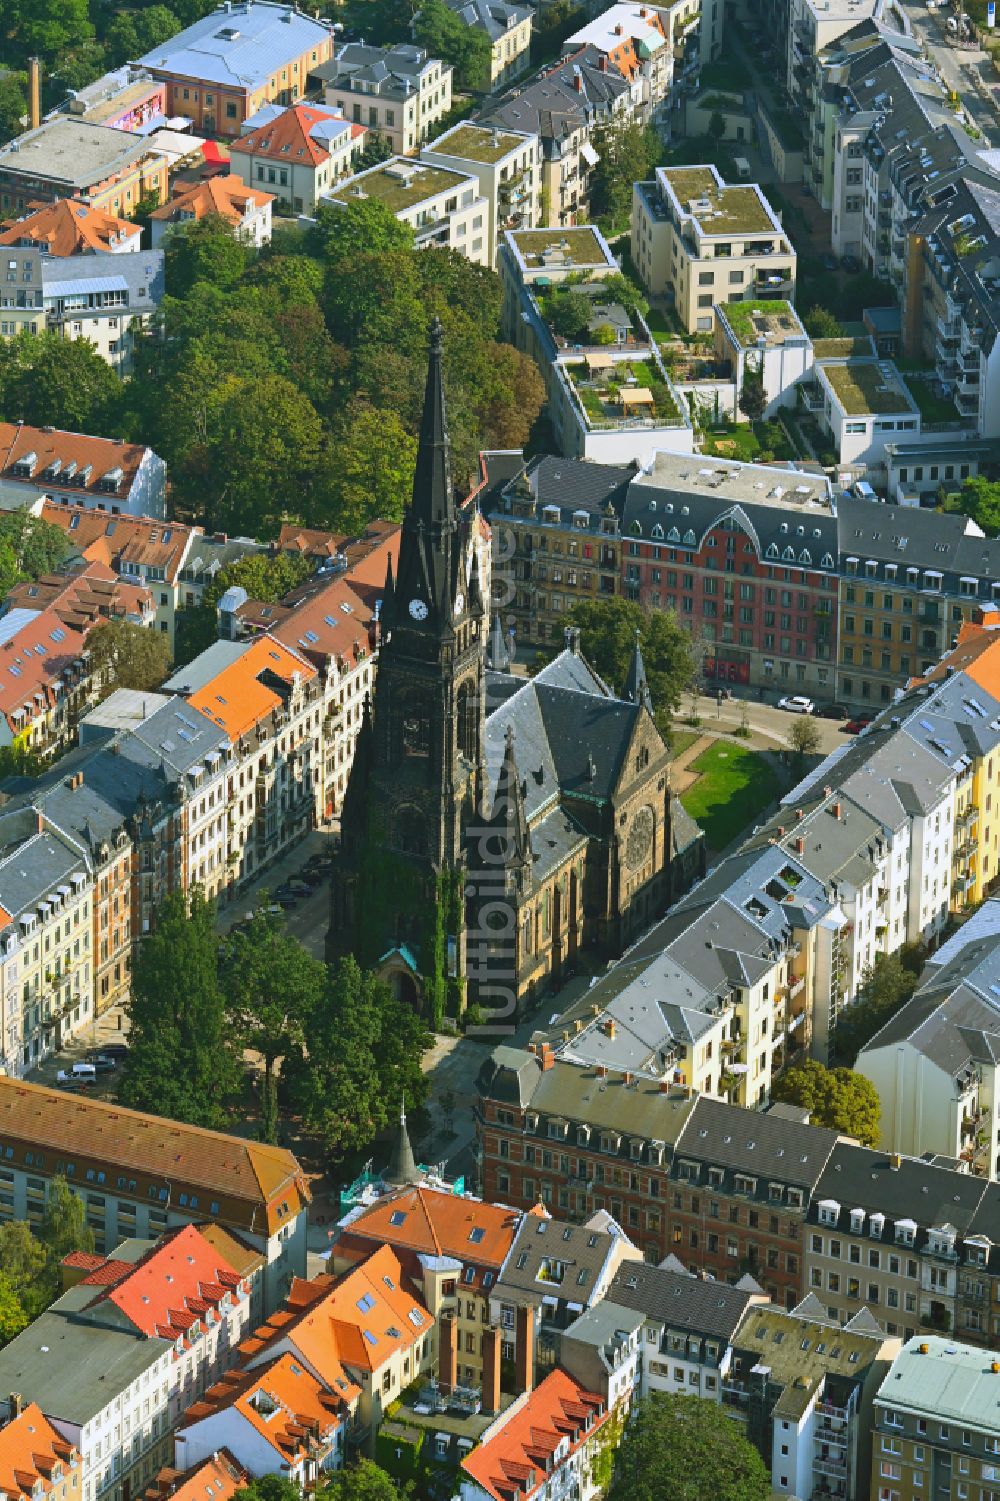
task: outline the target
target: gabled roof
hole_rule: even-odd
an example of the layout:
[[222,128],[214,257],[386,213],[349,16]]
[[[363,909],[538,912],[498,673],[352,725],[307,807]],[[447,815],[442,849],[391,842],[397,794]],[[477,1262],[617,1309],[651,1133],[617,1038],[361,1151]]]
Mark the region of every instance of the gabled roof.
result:
[[10,1501],[28,1501],[36,1495],[35,1486],[41,1484],[41,1495],[49,1494],[54,1486],[62,1482],[71,1468],[79,1464],[79,1454],[48,1421],[36,1403],[30,1401],[22,1412],[0,1428],[0,1493]]
[[189,702],[225,731],[230,740],[236,740],[281,708],[296,679],[309,680],[316,676],[316,670],[302,657],[271,637],[266,637],[252,643],[248,649],[190,697]]
[[185,1226],[159,1242],[135,1264],[108,1261],[85,1274],[80,1285],[104,1288],[86,1305],[85,1314],[99,1312],[103,1306],[113,1305],[133,1327],[148,1336],[155,1334],[170,1340],[184,1339],[195,1322],[207,1323],[226,1297],[239,1291],[240,1278],[235,1269],[222,1260],[194,1226]]
[[812,1189],[820,1178],[839,1140],[838,1132],[826,1128],[804,1124],[770,1112],[752,1112],[706,1096],[700,1096],[676,1144],[675,1158],[691,1159],[732,1169],[749,1176]]
[[244,184],[239,177],[219,175],[181,190],[165,204],[154,210],[149,218],[171,223],[189,220],[197,220],[216,213],[234,225],[241,224],[250,210],[259,210],[274,202],[275,196]]
[[109,564],[119,571],[125,562],[162,569],[165,582],[173,584],[185,558],[189,543],[198,530],[182,523],[163,521],[143,516],[113,516],[81,506],[56,504],[46,501],[41,508],[42,519],[63,529],[84,557]]
[[[33,489],[46,491],[71,485],[73,489],[102,498],[109,504],[129,496],[139,470],[152,451],[143,445],[122,443],[109,439],[54,429],[48,430],[20,423],[0,422],[0,467],[5,483],[30,485]],[[78,507],[54,506],[50,504],[43,513],[44,519],[60,524],[52,512],[58,510],[72,517]],[[105,515],[99,518],[105,525],[109,518]]]
[[43,610],[0,644],[0,710],[13,734],[20,733],[37,717],[55,704],[63,687],[63,674],[79,660],[85,648],[85,637],[82,632],[65,625],[53,610]]
[[353,1214],[343,1223],[343,1240],[359,1239],[390,1245],[401,1255],[407,1251],[436,1256],[446,1255],[474,1268],[478,1278],[483,1267],[499,1269],[509,1249],[521,1216],[519,1212],[500,1205],[485,1203],[431,1187],[417,1186],[382,1197],[376,1203]]
[[703,1280],[692,1275],[640,1262],[628,1262],[617,1270],[606,1292],[606,1300],[644,1313],[648,1319],[660,1321],[666,1326],[725,1341],[730,1341],[755,1296],[748,1291],[714,1280]]
[[6,219],[0,232],[0,245],[36,245],[47,254],[61,257],[94,251],[119,251],[125,242],[133,240],[138,249],[141,230],[139,226],[75,199],[60,199],[50,204],[33,204],[29,213],[18,219]]
[[311,165],[315,167],[323,164],[335,150],[340,150],[347,142],[359,139],[366,134],[364,126],[347,121],[341,113],[323,105],[302,103],[291,106],[263,125],[232,141],[231,153],[253,155],[282,161],[294,166]]
[[60,573],[47,574],[35,580],[25,580],[10,591],[5,602],[5,610],[20,608],[52,611],[63,624],[84,633],[94,626],[111,618],[122,618],[141,623],[152,617],[154,606],[151,591],[139,582],[121,578],[106,564],[95,561],[79,560]]
[[251,1477],[227,1449],[221,1449],[186,1471],[179,1471],[169,1465],[161,1469],[152,1483],[145,1491],[143,1501],[207,1501],[229,1501],[233,1494],[251,1484]]
[[559,1445],[569,1440],[561,1464],[598,1430],[609,1417],[602,1397],[589,1391],[558,1366],[532,1391],[523,1405],[515,1405],[489,1432],[487,1438],[462,1461],[462,1470],[496,1501],[510,1501],[515,1491],[526,1501],[547,1483]]
[[359,1395],[357,1387],[349,1386],[342,1392],[328,1390],[325,1384],[286,1353],[261,1368],[244,1371],[231,1370],[199,1400],[186,1408],[180,1428],[181,1432],[227,1408],[232,1408],[276,1453],[284,1465],[295,1464],[308,1450],[311,1433],[318,1429],[321,1439],[343,1423],[345,1406]]
[[263,85],[282,67],[315,48],[328,49],[331,36],[329,27],[290,5],[273,3],[269,0],[257,0],[253,3],[233,4],[227,13],[215,9],[154,48],[137,61],[154,74],[194,79],[248,93]]

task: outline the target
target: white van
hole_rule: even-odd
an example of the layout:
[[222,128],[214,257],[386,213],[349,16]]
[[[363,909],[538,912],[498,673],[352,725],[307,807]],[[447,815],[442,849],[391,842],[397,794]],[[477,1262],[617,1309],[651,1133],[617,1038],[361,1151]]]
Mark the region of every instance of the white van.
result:
[[73,1081],[96,1083],[97,1071],[93,1063],[75,1062],[70,1070],[60,1070],[57,1076],[57,1082],[62,1083]]
[[747,158],[740,157],[734,157],[734,163],[737,179],[743,181],[749,181],[751,174],[750,164]]

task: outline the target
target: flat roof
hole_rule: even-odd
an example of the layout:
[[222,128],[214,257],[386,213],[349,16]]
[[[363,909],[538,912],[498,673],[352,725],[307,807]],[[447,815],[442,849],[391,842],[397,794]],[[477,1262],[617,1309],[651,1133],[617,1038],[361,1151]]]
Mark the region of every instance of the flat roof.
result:
[[755,347],[763,341],[767,347],[778,347],[791,339],[801,340],[808,337],[798,316],[790,302],[783,300],[775,301],[755,299],[727,303],[716,307],[716,313],[743,348]]
[[409,158],[394,158],[348,179],[327,195],[330,200],[348,203],[356,198],[376,199],[394,213],[402,212],[451,189],[457,189],[469,184],[478,185],[470,175],[448,168],[417,162]]
[[126,131],[67,116],[59,116],[20,136],[0,151],[0,168],[85,189],[125,168],[142,157],[157,154],[148,140]]
[[[691,216],[705,235],[779,233],[781,228],[757,185],[728,185],[721,180],[712,165],[659,168],[663,180],[668,183],[683,211]],[[708,209],[695,210],[692,205],[705,202],[710,205]]]
[[817,507],[831,514],[830,484],[825,477],[799,470],[746,463],[701,455],[681,455],[662,450],[657,451],[650,466],[636,475],[632,486],[661,487],[679,493],[715,493],[721,502],[734,500],[779,505],[785,509],[797,506]]
[[526,135],[480,125],[465,121],[460,123],[427,146],[427,150],[485,164],[494,164],[512,151],[524,145],[530,138]]
[[292,6],[264,0],[245,0],[225,8],[217,8],[146,53],[138,62],[155,74],[161,73],[208,82],[246,92],[266,83],[282,66],[331,41],[331,28]]
[[888,362],[869,360],[838,363],[825,363],[818,365],[847,416],[888,414],[903,412],[916,414],[918,409],[895,366]]
[[975,1427],[995,1434],[997,1427],[998,1375],[992,1368],[994,1358],[989,1351],[926,1334],[909,1340],[897,1356],[877,1395],[878,1403],[920,1414],[931,1414],[938,1421],[955,1421],[965,1427]]
[[508,231],[508,239],[516,250],[523,265],[529,270],[562,269],[567,267],[618,266],[597,226],[587,225],[573,228],[545,228]]

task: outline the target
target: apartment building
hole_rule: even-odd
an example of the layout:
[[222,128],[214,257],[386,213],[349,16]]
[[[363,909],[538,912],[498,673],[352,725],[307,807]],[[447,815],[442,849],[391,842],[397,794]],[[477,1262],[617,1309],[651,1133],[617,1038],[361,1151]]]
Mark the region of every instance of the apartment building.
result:
[[353,172],[364,147],[366,127],[350,122],[334,109],[312,103],[294,105],[284,110],[269,105],[245,123],[240,137],[230,147],[231,173],[246,185],[275,197],[280,212],[313,215],[319,198],[339,181]]
[[434,1320],[428,1310],[405,1288],[400,1260],[390,1245],[383,1245],[338,1279],[325,1274],[310,1281],[295,1279],[284,1306],[243,1343],[243,1366],[250,1374],[269,1364],[276,1356],[291,1357],[334,1392],[343,1376],[359,1392],[350,1439],[373,1453],[375,1437],[385,1412],[412,1382],[431,1373],[434,1360]]
[[[546,382],[551,423],[557,446],[566,457],[592,460],[602,464],[627,463],[660,449],[689,453],[693,450],[693,429],[686,405],[674,386],[658,347],[640,312],[625,309],[610,278],[619,276],[617,263],[598,229],[589,226],[566,230],[507,231],[500,258],[504,297],[503,326],[510,341],[536,361]],[[563,285],[590,301],[590,310],[577,327],[570,327],[559,317]]]
[[21,332],[34,336],[46,330],[46,316],[42,291],[42,267],[41,252],[34,248],[28,249],[7,246],[2,257],[4,272],[3,283],[0,287],[0,338],[16,337]]
[[38,249],[49,256],[62,257],[99,252],[117,254],[139,252],[141,244],[141,227],[78,199],[61,198],[50,204],[32,205],[26,214],[5,220],[0,233],[0,248],[11,245]]
[[869,20],[877,8],[873,0],[833,0],[830,4],[823,0],[789,0],[784,85],[794,109],[808,100],[806,86],[813,74],[816,59],[824,54],[846,34],[850,37],[860,25]]
[[987,1495],[995,1482],[1000,1444],[996,1421],[996,1363],[977,1350],[934,1335],[911,1339],[897,1355],[876,1396],[874,1406],[875,1425],[871,1477],[871,1495],[881,1501],[901,1501],[926,1494],[930,1488],[949,1501],[967,1494]]
[[167,195],[167,161],[145,138],[127,131],[91,123],[68,115],[57,115],[22,134],[0,150],[0,207],[6,220],[13,214],[22,215],[38,205],[64,198],[79,200],[95,210],[126,220],[139,202],[156,191],[163,202]]
[[159,1472],[151,1486],[147,1488],[143,1501],[198,1501],[207,1493],[217,1501],[228,1501],[237,1491],[246,1488],[252,1477],[227,1451],[223,1450],[181,1472],[169,1464]]
[[749,299],[720,305],[715,308],[714,349],[717,360],[730,366],[732,382],[732,411],[739,411],[739,398],[748,377],[762,381],[766,401],[764,416],[770,419],[783,407],[794,407],[799,399],[798,384],[813,368],[813,348],[812,343],[791,303],[784,300]]
[[431,138],[435,128],[452,108],[453,68],[414,44],[399,44],[381,49],[361,42],[350,42],[339,48],[325,65],[312,71],[324,87],[325,102],[353,124],[361,125],[386,139],[396,155],[413,155]]
[[736,1381],[744,1397],[747,1436],[754,1442],[771,1472],[772,1489],[779,1495],[828,1495],[841,1501],[860,1501],[867,1496],[872,1452],[871,1436],[873,1403],[881,1383],[900,1347],[900,1339],[888,1337],[871,1317],[861,1312],[842,1327],[838,1320],[828,1319],[818,1301],[809,1295],[791,1312],[765,1306],[748,1308],[736,1337],[742,1367]]
[[41,261],[41,288],[47,328],[68,340],[84,339],[93,345],[102,358],[121,376],[131,372],[136,333],[151,327],[165,292],[163,252],[157,249],[124,256],[105,252]]
[[213,10],[137,60],[155,81],[164,85],[165,114],[189,117],[196,135],[238,137],[243,124],[267,103],[292,104],[304,97],[308,78],[333,55],[333,28],[293,6],[266,0],[230,0],[229,10]]
[[553,1494],[573,1494],[581,1501],[592,1501],[602,1490],[593,1464],[600,1447],[600,1435],[611,1414],[602,1397],[586,1390],[565,1371],[557,1367],[540,1384],[501,1413],[480,1438],[480,1442],[460,1463],[460,1501],[494,1501],[509,1488],[509,1476],[514,1473],[523,1481],[525,1498],[535,1496],[544,1484],[555,1487]]
[[[837,506],[840,624],[838,697],[865,704],[888,705],[902,679],[931,670],[964,623],[1000,597],[1000,548],[965,517],[909,508],[891,512],[891,524],[865,501],[843,496]],[[959,462],[956,479],[959,484],[969,466]]]
[[669,119],[675,62],[675,47],[683,54],[685,35],[697,32],[700,22],[700,6],[696,0],[681,0],[680,4],[664,8],[626,3],[614,4],[568,37],[563,44],[563,53],[576,51],[580,46],[592,46],[633,85],[637,86],[640,94],[639,118],[646,122]]
[[489,212],[490,265],[494,267],[504,234],[509,229],[538,227],[540,221],[542,169],[538,137],[524,132],[491,128],[471,122],[461,122],[425,146],[420,153],[422,161],[472,175],[478,179],[480,196],[486,200]]
[[541,162],[540,225],[565,228],[583,223],[590,215],[591,178],[599,157],[590,139],[595,126],[634,119],[642,97],[597,48],[588,44],[539,73],[521,88],[488,105],[477,118],[481,125],[537,136]]
[[655,1392],[699,1397],[726,1407],[728,1415],[742,1411],[741,1392],[731,1393],[729,1387],[736,1384],[735,1335],[748,1314],[768,1307],[768,1298],[749,1286],[741,1287],[693,1276],[672,1256],[662,1266],[628,1263],[619,1268],[607,1290],[605,1304],[636,1311],[642,1315],[640,1395],[645,1396]]
[[[815,1187],[806,1227],[805,1264],[808,1287],[834,1320],[851,1318],[863,1304],[890,1334],[908,1339],[921,1328],[964,1329],[961,1338],[989,1339],[989,1298],[963,1290],[966,1279],[981,1280],[993,1245],[978,1236],[998,1207],[997,1186],[934,1157],[916,1159],[864,1149],[842,1141],[836,1146]],[[973,1332],[964,1310],[978,1308],[980,1318]]]
[[620,590],[622,541],[620,517],[632,469],[544,456],[519,464],[517,474],[482,498],[493,533],[497,559],[497,578],[507,578],[506,596],[501,603],[501,618],[519,645],[541,645],[558,637],[564,615],[580,600],[615,596]]
[[839,254],[845,249],[844,236],[854,235],[859,243],[864,179],[863,142],[851,132],[842,141],[837,138],[842,123],[850,129],[851,112],[845,105],[855,82],[862,80],[891,57],[893,47],[907,41],[886,23],[870,17],[857,22],[817,50],[810,60],[807,54],[795,67],[801,105],[805,114],[804,185],[831,216],[831,236]]
[[446,0],[449,8],[470,28],[485,33],[491,45],[489,90],[493,93],[506,86],[529,66],[534,9],[531,5],[512,3],[507,0]]
[[210,215],[219,217],[228,224],[236,238],[256,248],[269,243],[271,238],[271,211],[275,195],[249,185],[234,174],[226,177],[213,177],[204,182],[180,186],[171,199],[153,210],[149,218],[153,246],[161,246],[168,233]]
[[145,628],[152,624],[154,612],[150,591],[142,586],[122,581],[108,566],[94,562],[68,562],[61,571],[43,575],[35,581],[25,581],[10,590],[4,606],[11,615],[16,611],[47,611],[55,615],[63,624],[85,635],[93,628],[112,619],[124,620]]
[[340,1222],[329,1263],[336,1276],[362,1261],[381,1245],[390,1245],[409,1284],[415,1288],[435,1325],[434,1349],[440,1366],[439,1321],[446,1315],[455,1327],[454,1380],[470,1389],[483,1387],[483,1337],[491,1319],[491,1293],[511,1248],[521,1217],[520,1212],[455,1194],[447,1189],[424,1185],[399,1188],[370,1205],[353,1208]]
[[489,206],[475,174],[403,157],[394,157],[349,178],[323,196],[333,207],[344,206],[355,200],[372,200],[382,203],[401,222],[413,228],[416,248],[446,248],[461,254],[477,265],[490,265],[493,245],[489,229]]
[[[210,1218],[265,1255],[264,1310],[278,1306],[293,1278],[305,1270],[308,1186],[293,1155],[286,1150],[144,1114],[106,1102],[4,1077],[0,1079],[0,1140],[4,1148],[0,1172],[0,1218],[39,1223],[44,1210],[47,1180],[58,1174],[84,1199],[98,1251],[133,1237],[154,1239],[172,1227]],[[69,1381],[75,1374],[71,1360],[65,1375]],[[5,1390],[26,1390],[15,1383]]]
[[834,694],[838,635],[837,592],[837,528],[828,481],[810,474],[714,459],[709,462],[658,452],[630,484],[622,519],[623,588],[626,596],[652,608],[672,608],[693,633],[705,675],[716,680],[825,696]]
[[923,443],[921,411],[909,386],[892,361],[865,356],[858,358],[818,358],[812,370],[819,399],[807,401],[828,434],[840,465],[884,482],[887,459],[886,442],[892,442],[898,452],[910,444]]
[[761,188],[755,184],[726,185],[714,165],[658,168],[654,182],[635,184],[630,241],[632,260],[645,287],[655,296],[667,296],[688,333],[713,330],[713,309],[716,304],[747,299],[773,298],[789,301],[795,296],[796,254]]
[[8,1412],[8,1422],[0,1430],[0,1486],[10,1501],[27,1501],[31,1498],[44,1498],[48,1501],[72,1501],[81,1494],[79,1453],[47,1419],[35,1402],[13,1404],[17,1410]]
[[5,492],[33,510],[44,497],[50,504],[81,506],[108,513],[163,518],[166,504],[166,467],[163,460],[147,446],[24,424],[0,422],[0,484]]
[[58,614],[50,609],[38,610],[21,608],[2,618],[0,636],[0,746],[21,745],[44,757],[69,744],[76,722],[95,697],[97,685],[89,669],[83,632],[63,624]]

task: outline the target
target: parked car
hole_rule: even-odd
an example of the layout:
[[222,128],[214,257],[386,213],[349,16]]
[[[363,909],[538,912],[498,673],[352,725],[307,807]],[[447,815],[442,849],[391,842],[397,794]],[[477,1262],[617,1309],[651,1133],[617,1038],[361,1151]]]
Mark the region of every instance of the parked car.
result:
[[848,720],[842,727],[845,732],[849,734],[856,735],[860,734],[872,721],[874,715],[861,715]]
[[861,264],[858,258],[852,254],[847,254],[842,257],[841,262],[842,269],[846,272],[853,275],[858,274],[861,270]]
[[822,269],[829,272],[837,271],[838,267],[838,259],[831,251],[823,254],[820,258]]
[[108,1043],[99,1048],[90,1050],[87,1055],[88,1060],[94,1061],[99,1057],[108,1058],[118,1062],[123,1061],[128,1055],[129,1050],[127,1045],[122,1043]]
[[59,1070],[57,1077],[57,1083],[62,1084],[73,1081],[79,1081],[91,1084],[96,1083],[96,1066],[92,1063],[76,1062],[67,1070]]
[[273,894],[274,900],[280,908],[284,908],[294,906],[301,896],[301,892],[294,890],[290,885],[284,884],[277,888]]
[[817,717],[834,720],[846,720],[849,716],[850,711],[845,705],[838,703],[831,703],[817,707],[815,711]]
[[59,1071],[55,1082],[58,1089],[70,1092],[81,1092],[94,1086],[96,1079],[81,1077],[65,1071]]
[[779,698],[778,707],[792,713],[803,714],[813,714],[815,710],[815,704],[810,698],[800,695],[793,695]]
[[89,1061],[93,1066],[97,1074],[108,1073],[115,1071],[119,1065],[119,1060],[107,1055],[101,1053],[94,1055],[88,1055]]

